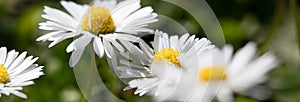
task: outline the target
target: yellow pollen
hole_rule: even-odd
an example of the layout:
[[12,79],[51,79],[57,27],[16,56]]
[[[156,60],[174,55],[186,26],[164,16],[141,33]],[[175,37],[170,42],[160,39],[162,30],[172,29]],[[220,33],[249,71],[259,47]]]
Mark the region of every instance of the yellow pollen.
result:
[[159,51],[155,53],[154,58],[154,62],[158,61],[158,59],[161,59],[166,60],[178,66],[178,67],[182,67],[181,66],[178,60],[179,51],[177,50],[171,49],[173,48],[169,48],[167,49],[162,49]]
[[2,64],[0,64],[0,83],[7,83],[9,80],[9,75],[7,71],[7,68]]
[[108,9],[102,7],[96,6],[92,6],[88,9],[90,10],[85,14],[83,21],[81,25],[82,29],[90,32],[94,34],[107,34],[115,32],[115,27],[114,22]]
[[198,76],[199,74],[198,78],[199,76],[199,80],[204,81],[213,81],[224,80],[226,79],[226,75],[225,68],[219,67],[214,67],[208,66],[210,67],[206,67],[199,71]]

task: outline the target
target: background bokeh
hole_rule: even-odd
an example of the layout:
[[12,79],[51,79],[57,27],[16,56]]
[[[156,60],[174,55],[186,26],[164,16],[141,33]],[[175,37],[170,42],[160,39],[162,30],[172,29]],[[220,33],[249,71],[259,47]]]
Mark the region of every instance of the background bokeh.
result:
[[[272,95],[264,102],[300,102],[300,84],[299,47],[298,40],[300,22],[296,22],[295,18],[300,19],[299,1],[295,0],[206,0],[216,15],[220,23],[224,33],[226,43],[231,44],[237,49],[249,41],[254,41],[258,43],[259,47],[259,52],[264,52],[270,50],[275,53],[282,64],[270,73],[270,79],[266,82],[262,84],[272,91]],[[21,52],[27,51],[29,55],[39,56],[38,64],[45,66],[44,70],[45,75],[35,81],[35,85],[24,87],[24,91],[28,96],[27,100],[19,98],[15,96],[2,96],[0,100],[2,102],[83,102],[87,101],[83,97],[77,85],[74,75],[73,69],[69,67],[68,62],[70,54],[66,53],[65,49],[72,39],[64,41],[49,49],[48,46],[49,42],[36,42],[35,39],[46,32],[38,29],[38,23],[45,20],[40,17],[43,13],[43,6],[48,6],[64,10],[59,3],[60,0],[0,0],[0,46],[6,46],[10,50],[15,49]],[[159,14],[170,18],[182,25],[190,34],[195,34],[199,37],[206,37],[200,25],[188,12],[177,6],[160,0],[142,0],[142,6],[152,6],[155,11]],[[105,59],[98,59],[98,70],[105,84],[110,91],[118,97],[126,101],[134,102],[147,101],[152,101],[150,96],[139,97],[134,95],[132,90],[123,92],[122,90],[126,85],[120,82],[107,65]],[[249,97],[235,95],[237,102],[259,102],[259,100],[255,100]],[[158,25],[154,28],[166,27],[162,29],[170,29],[166,32],[176,34],[176,29],[162,25]],[[74,0],[74,2],[82,4],[89,4],[90,1],[82,0]],[[151,40],[149,36],[144,40]],[[182,2],[190,2],[188,0]]]

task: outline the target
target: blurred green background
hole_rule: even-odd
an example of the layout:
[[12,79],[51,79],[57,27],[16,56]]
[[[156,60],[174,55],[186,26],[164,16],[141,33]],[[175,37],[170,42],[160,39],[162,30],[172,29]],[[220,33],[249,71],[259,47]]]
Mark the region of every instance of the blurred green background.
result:
[[[293,0],[206,0],[216,15],[222,27],[226,39],[226,43],[233,44],[236,50],[249,41],[254,41],[258,43],[259,47],[259,52],[263,52],[270,50],[274,52],[281,61],[281,65],[270,73],[270,80],[263,84],[271,90],[272,94],[265,102],[300,102],[300,81],[298,36],[300,31],[299,27],[300,23],[295,21],[295,17],[299,20],[299,1]],[[45,75],[35,81],[35,85],[24,87],[23,92],[29,96],[27,100],[19,98],[15,96],[3,96],[0,98],[1,102],[83,102],[87,101],[83,97],[77,85],[74,75],[73,69],[69,67],[68,63],[70,54],[66,53],[65,49],[72,39],[64,41],[49,49],[47,47],[50,42],[36,42],[35,39],[46,32],[38,29],[38,23],[44,21],[41,17],[45,5],[63,10],[62,6],[59,4],[60,0],[0,0],[0,46],[6,46],[10,50],[15,49],[21,52],[27,51],[29,55],[39,56],[38,64],[45,66],[44,71]],[[201,27],[192,16],[181,8],[175,5],[159,0],[142,0],[142,6],[152,6],[157,13],[171,18],[179,23],[191,34],[198,34],[199,37],[206,37]],[[121,83],[107,66],[104,58],[97,61],[101,63],[98,70],[102,78],[108,89],[118,97],[126,101],[152,101],[150,96],[139,97],[132,95],[132,90],[128,91],[122,92],[122,88],[126,85]],[[259,102],[249,97],[248,97],[236,95],[236,102]],[[82,4],[89,4],[90,1],[82,0],[74,0],[74,2]],[[184,2],[189,2],[189,0],[185,0]],[[170,31],[174,30],[170,27]]]

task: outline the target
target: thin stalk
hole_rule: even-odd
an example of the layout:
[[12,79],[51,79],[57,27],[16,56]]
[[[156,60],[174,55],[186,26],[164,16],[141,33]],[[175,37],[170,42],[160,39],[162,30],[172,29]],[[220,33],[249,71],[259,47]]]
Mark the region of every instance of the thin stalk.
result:
[[[88,83],[87,98],[91,98],[91,93],[94,82],[93,82],[95,75],[92,73],[96,70],[91,69],[90,72],[91,73],[93,74],[90,74]],[[92,47],[87,47],[90,48],[90,52],[91,60],[90,62],[91,66],[95,66],[96,64],[95,59],[95,55],[93,50]]]
[[289,0],[290,5],[292,12],[294,16],[294,19],[296,27],[296,31],[298,38],[298,47],[300,51],[300,23],[299,16],[298,12],[299,14],[297,6],[297,0]]
[[267,34],[265,38],[261,44],[261,48],[263,51],[267,49],[267,46],[269,42],[270,42],[273,37],[275,33],[275,32],[279,26],[281,22],[283,15],[284,12],[286,7],[285,0],[278,0],[277,5],[276,3],[276,8],[275,13],[272,19],[272,23],[268,31],[267,30]]

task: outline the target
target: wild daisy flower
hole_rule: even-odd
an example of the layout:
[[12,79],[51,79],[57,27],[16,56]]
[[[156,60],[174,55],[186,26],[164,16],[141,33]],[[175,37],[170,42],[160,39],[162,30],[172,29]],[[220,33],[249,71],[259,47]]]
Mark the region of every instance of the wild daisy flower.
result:
[[51,47],[64,40],[70,38],[76,39],[66,48],[67,53],[72,52],[69,64],[71,67],[75,66],[84,51],[85,47],[92,41],[94,52],[101,58],[102,58],[105,52],[109,59],[114,56],[113,49],[112,45],[117,48],[121,52],[125,51],[120,42],[125,41],[138,42],[140,38],[133,36],[143,32],[153,33],[153,31],[145,27],[150,23],[157,22],[157,14],[153,13],[153,9],[150,7],[145,7],[141,8],[140,0],[126,0],[122,1],[117,4],[117,0],[99,0],[94,2],[92,6],[84,5],[80,5],[73,2],[61,1],[61,5],[66,9],[68,13],[63,12],[59,10],[45,6],[44,10],[45,14],[41,16],[48,20],[39,24],[39,28],[44,30],[52,31],[38,38],[37,41],[52,41],[52,43],[48,46]]
[[[233,57],[233,49],[231,45],[227,45],[221,49],[216,48],[210,51],[205,52],[198,55],[197,58],[191,58],[198,62],[191,64],[188,68],[191,70],[187,73],[183,74],[184,81],[182,80],[181,84],[182,89],[179,91],[185,91],[189,90],[190,92],[186,98],[187,101],[195,101],[208,102],[212,100],[216,96],[219,101],[224,102],[233,102],[233,92],[243,93],[263,82],[267,79],[266,73],[272,69],[277,65],[277,61],[274,55],[268,52],[259,57],[255,59],[254,58],[256,51],[256,44],[250,42],[241,49],[237,51]],[[215,92],[218,91],[218,93]]]
[[141,49],[133,45],[128,45],[129,53],[120,53],[127,59],[119,61],[123,65],[116,68],[120,73],[120,78],[134,78],[134,80],[129,81],[128,86],[124,90],[132,89],[133,88],[137,88],[134,94],[144,95],[144,94],[149,92],[150,94],[154,95],[156,99],[160,101],[168,99],[168,95],[169,97],[175,89],[180,79],[183,67],[185,67],[189,62],[184,61],[189,58],[188,57],[192,56],[197,51],[203,51],[211,47],[209,43],[212,43],[205,38],[200,39],[196,38],[195,39],[195,35],[190,36],[189,34],[185,34],[180,37],[176,36],[172,36],[169,38],[167,34],[159,31],[155,32],[154,42],[152,43],[153,49],[150,47],[143,41],[139,43]]
[[27,52],[24,52],[20,54],[14,50],[7,52],[7,48],[5,47],[1,47],[0,50],[0,98],[2,94],[9,96],[7,95],[13,94],[19,97],[27,99],[26,98],[28,97],[23,93],[19,91],[21,91],[23,86],[27,86],[32,85],[35,83],[31,80],[38,78],[45,73],[42,72],[42,70],[43,66],[39,66],[33,63],[39,58],[33,58],[33,56],[26,57]]

